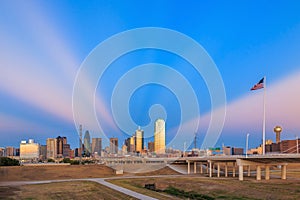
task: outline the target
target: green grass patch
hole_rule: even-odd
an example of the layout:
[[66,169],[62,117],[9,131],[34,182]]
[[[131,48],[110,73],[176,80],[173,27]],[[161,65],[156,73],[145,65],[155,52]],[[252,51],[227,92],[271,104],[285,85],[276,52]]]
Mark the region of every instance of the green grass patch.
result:
[[162,191],[168,194],[176,196],[176,197],[193,199],[198,200],[213,200],[216,199],[212,197],[207,195],[197,193],[193,191],[187,192],[186,192],[183,190],[178,189],[173,187],[169,187],[166,189]]

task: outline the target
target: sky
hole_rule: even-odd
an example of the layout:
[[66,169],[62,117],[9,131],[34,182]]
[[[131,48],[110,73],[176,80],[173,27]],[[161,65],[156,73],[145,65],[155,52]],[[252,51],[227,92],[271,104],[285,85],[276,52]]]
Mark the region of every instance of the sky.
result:
[[130,137],[139,125],[145,132],[146,142],[153,140],[154,122],[158,117],[166,120],[166,136],[167,146],[181,149],[192,144],[194,134],[197,133],[197,147],[205,148],[224,145],[230,146],[245,147],[247,133],[249,133],[249,147],[257,147],[262,141],[263,102],[264,90],[250,91],[251,87],[266,75],[266,139],[276,140],[273,128],[277,125],[283,126],[282,139],[293,139],[300,135],[300,11],[300,3],[295,1],[139,1],[40,1],[2,0],[0,6],[0,147],[11,146],[19,146],[20,141],[32,138],[41,144],[45,144],[47,138],[66,136],[73,149],[78,146],[78,125],[82,124],[84,132],[88,129],[92,137],[103,137],[104,146],[108,144],[106,138],[118,137],[122,145],[125,138]]

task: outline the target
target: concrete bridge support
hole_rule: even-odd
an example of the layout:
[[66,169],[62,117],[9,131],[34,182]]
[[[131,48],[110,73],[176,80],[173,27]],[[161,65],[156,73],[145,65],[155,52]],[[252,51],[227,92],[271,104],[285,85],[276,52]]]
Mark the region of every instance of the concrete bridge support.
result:
[[249,178],[251,175],[251,167],[252,166],[248,165],[248,173],[247,174]]
[[209,174],[209,163],[207,161],[206,166],[206,173]]
[[212,162],[209,162],[209,177],[212,177]]
[[234,178],[235,176],[236,171],[235,168],[235,164],[233,164],[232,175]]
[[251,166],[256,166],[256,180],[261,180],[262,174],[262,168],[264,168],[265,181],[266,180],[270,180],[270,166],[279,165],[281,166],[281,179],[285,180],[286,178],[287,167],[287,163],[278,163],[274,162],[266,163],[262,163],[250,161],[245,160],[237,159],[237,164],[239,167],[239,180],[243,180],[243,166],[248,166],[248,176],[250,176],[251,172]]
[[[287,165],[290,163],[300,163],[300,156],[288,155],[265,155],[263,156],[255,156],[246,158],[241,156],[242,157],[222,157],[212,156],[205,158],[201,157],[189,158],[182,158],[181,162],[186,162],[188,167],[188,174],[192,173],[197,174],[197,163],[199,166],[199,170],[200,174],[205,173],[203,167],[206,167],[206,173],[211,177],[215,176],[220,178],[223,173],[225,177],[228,177],[228,171],[232,171],[232,177],[236,177],[236,170],[238,170],[238,176],[240,181],[244,180],[244,169],[246,176],[251,177],[251,169],[256,175],[256,180],[262,180],[262,174],[265,180],[269,180],[271,176],[270,175],[271,170],[269,169],[273,166],[281,166],[281,179],[285,180],[287,177]],[[194,164],[194,168],[193,172],[191,172],[191,164]],[[236,169],[237,165],[239,167]]]
[[200,174],[203,174],[203,163],[201,161],[200,166]]
[[239,180],[242,181],[243,181],[243,165],[239,165]]
[[261,167],[262,166],[258,165],[256,167],[256,180],[261,180]]
[[286,173],[287,165],[281,165],[281,179],[286,180]]

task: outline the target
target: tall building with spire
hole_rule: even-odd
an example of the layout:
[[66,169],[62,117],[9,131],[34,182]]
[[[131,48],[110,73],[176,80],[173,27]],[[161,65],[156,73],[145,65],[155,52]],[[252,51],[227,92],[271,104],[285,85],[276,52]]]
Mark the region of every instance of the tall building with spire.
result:
[[164,154],[165,152],[166,147],[165,136],[165,121],[162,119],[158,119],[155,121],[154,130],[154,150],[156,154]]

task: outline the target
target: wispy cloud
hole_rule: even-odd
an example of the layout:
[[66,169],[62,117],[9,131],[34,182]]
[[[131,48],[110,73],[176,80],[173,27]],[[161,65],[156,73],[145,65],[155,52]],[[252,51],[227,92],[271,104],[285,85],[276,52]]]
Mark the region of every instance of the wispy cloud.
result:
[[[1,121],[0,125],[0,129],[3,130],[8,133],[17,133],[21,134],[25,132],[38,132],[43,133],[41,132],[45,131],[45,127],[44,127],[38,123],[35,123],[29,120],[18,118],[20,117],[13,116],[6,114],[0,113],[0,121]],[[48,130],[46,131],[50,131],[52,130]]]
[[[293,138],[295,134],[300,134],[300,125],[299,121],[300,117],[300,108],[299,104],[300,100],[300,70],[286,77],[271,85],[267,85],[266,92],[266,132],[273,134],[273,128],[277,125],[281,125],[283,128],[283,133],[287,133],[289,138]],[[223,130],[221,134],[226,134],[244,135],[249,132],[252,133],[261,133],[262,129],[263,109],[263,89],[255,91],[250,91],[251,84],[249,84],[249,92],[244,96],[227,104],[225,122]],[[183,127],[187,128],[198,119],[200,122],[200,129],[202,133],[207,131],[211,118],[211,113],[207,113],[200,117],[201,118],[194,119],[182,125]],[[217,109],[212,111],[217,115],[221,114],[221,109]],[[193,139],[192,133],[188,135],[190,138],[190,143]],[[188,142],[188,137],[184,139]]]
[[[75,78],[76,72],[79,65],[71,50],[62,37],[64,35],[58,33],[56,28],[47,17],[43,11],[36,6],[32,1],[27,4],[15,5],[12,10],[12,14],[18,19],[14,25],[16,29],[12,29],[12,24],[1,24],[1,48],[0,63],[1,67],[0,80],[0,90],[16,98],[42,110],[69,122],[73,122],[71,100],[73,82]],[[5,102],[7,106],[12,106],[9,102]],[[38,47],[34,50],[31,46]]]
[[[272,132],[273,127],[276,125],[282,125],[285,130],[292,131],[300,131],[300,124],[297,119],[300,119],[300,108],[299,104],[300,100],[300,71],[286,77],[271,85],[267,85],[266,92],[266,117],[267,131]],[[230,103],[227,107],[227,112],[226,116],[225,129],[236,130],[241,130],[245,129],[251,131],[261,130],[263,113],[263,90],[259,90],[255,91],[249,91],[249,94],[235,101]]]

